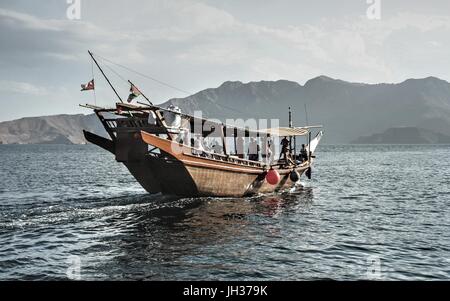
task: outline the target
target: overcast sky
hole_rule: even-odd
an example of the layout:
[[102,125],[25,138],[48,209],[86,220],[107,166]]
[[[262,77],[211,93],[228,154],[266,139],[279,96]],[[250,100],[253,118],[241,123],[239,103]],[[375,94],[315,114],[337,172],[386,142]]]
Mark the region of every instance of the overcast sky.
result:
[[[287,79],[303,84],[308,80],[321,74],[349,81],[373,83],[403,81],[408,78],[423,78],[431,75],[450,81],[450,1],[381,0],[381,20],[372,20],[367,17],[368,0],[326,1],[298,1],[223,0],[219,1],[169,0],[160,1],[144,0],[81,0],[81,20],[68,20],[66,12],[68,7],[67,0],[0,0],[0,121],[22,117],[63,113],[89,113],[78,107],[79,103],[94,103],[93,92],[80,92],[80,84],[88,81],[92,78],[91,63],[87,53],[88,49],[103,57],[175,86],[184,91],[193,93],[206,88],[215,87],[228,80],[253,81]],[[187,93],[172,89],[104,61],[123,78],[118,77],[109,68],[104,67],[123,98],[127,96],[129,87],[123,79],[131,79],[157,104],[173,97],[185,97]],[[97,105],[113,105],[116,99],[96,70]]]

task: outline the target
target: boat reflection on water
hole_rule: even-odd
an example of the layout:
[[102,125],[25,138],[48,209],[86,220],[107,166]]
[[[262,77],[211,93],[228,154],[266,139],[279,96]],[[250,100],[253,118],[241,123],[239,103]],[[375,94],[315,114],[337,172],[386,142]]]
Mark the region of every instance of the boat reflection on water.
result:
[[[228,199],[204,198],[169,200],[165,200],[156,207],[133,212],[132,216],[128,215],[126,227],[119,230],[123,233],[117,246],[120,254],[111,258],[109,263],[102,270],[123,276],[125,272],[133,278],[141,276],[146,279],[165,279],[163,274],[167,272],[167,268],[187,269],[191,262],[195,262],[198,269],[199,257],[216,252],[218,254],[231,246],[242,246],[226,252],[236,252],[236,257],[244,256],[250,247],[259,243],[267,243],[280,237],[283,225],[284,213],[294,213],[309,209],[313,202],[313,192],[311,188],[302,188],[296,192],[277,195],[268,195],[249,198],[232,198]],[[228,269],[227,263],[211,262],[209,257],[204,264],[204,269],[211,268],[211,264],[216,268],[223,269]],[[120,271],[110,270],[112,266]],[[272,222],[278,218],[281,222]]]
[[310,207],[313,201],[313,189],[305,186],[292,193],[287,193],[275,195],[266,195],[249,198],[207,198],[181,199],[175,202],[173,207],[167,202],[168,206],[145,213],[149,215],[141,220],[141,227],[145,229],[166,228],[166,230],[175,230],[192,234],[189,238],[200,237],[210,237],[217,242],[217,236],[224,238],[233,238],[242,227],[252,224],[258,216],[272,217],[274,218],[281,217],[283,213],[288,211],[293,212]]
[[271,196],[267,196],[260,198],[259,203],[260,211],[271,217],[277,217],[282,214],[286,211],[292,211],[301,210],[307,208],[312,204],[313,200],[313,192],[312,188],[308,187],[300,187],[295,192],[282,194],[282,195]]

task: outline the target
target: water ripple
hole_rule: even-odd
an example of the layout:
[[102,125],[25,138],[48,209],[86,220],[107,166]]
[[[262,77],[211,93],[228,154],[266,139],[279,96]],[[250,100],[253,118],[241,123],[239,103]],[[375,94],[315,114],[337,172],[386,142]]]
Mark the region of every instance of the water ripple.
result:
[[374,279],[370,272],[377,265],[380,270],[375,280],[450,279],[450,242],[448,197],[450,193],[447,183],[450,178],[450,146],[323,146],[318,154],[313,181],[303,180],[304,188],[289,194],[258,196],[250,198],[189,198],[183,199],[148,195],[112,156],[92,146],[0,146],[1,169],[0,174],[0,260],[0,279],[43,280],[67,279],[73,256],[80,259],[80,279],[199,280],[311,280],[336,279],[341,280]]

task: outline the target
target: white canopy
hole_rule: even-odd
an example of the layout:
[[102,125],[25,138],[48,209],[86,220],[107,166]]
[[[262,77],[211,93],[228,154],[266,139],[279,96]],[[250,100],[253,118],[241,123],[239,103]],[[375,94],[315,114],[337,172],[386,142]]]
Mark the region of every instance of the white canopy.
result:
[[272,135],[273,136],[290,136],[288,137],[295,136],[303,136],[308,134],[310,128],[320,128],[323,126],[319,125],[321,126],[317,126],[297,127],[281,127],[259,130],[259,133],[268,134]]

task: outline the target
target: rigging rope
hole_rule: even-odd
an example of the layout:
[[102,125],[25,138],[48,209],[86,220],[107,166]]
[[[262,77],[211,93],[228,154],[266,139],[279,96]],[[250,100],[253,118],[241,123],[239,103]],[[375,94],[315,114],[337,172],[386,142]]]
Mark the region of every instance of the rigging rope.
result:
[[[178,88],[172,85],[156,79],[150,76],[146,75],[141,72],[134,70],[133,69],[128,67],[112,61],[104,57],[97,54],[94,55],[97,56],[97,57],[111,64],[122,68],[146,78],[156,82],[160,84],[173,89],[186,94],[190,96],[194,94],[194,93]],[[237,113],[243,113],[243,112],[227,106],[222,104],[216,103],[209,99],[206,99],[212,104]],[[110,70],[117,76],[123,80],[128,83],[128,81],[122,77],[122,76],[109,66],[106,64],[104,65]],[[226,115],[221,115],[224,116]]]
[[183,93],[190,95],[195,94],[188,91],[181,89],[169,84],[144,74],[138,71],[132,69],[123,65],[116,63],[108,59],[98,55],[95,55],[105,61],[122,68],[139,75],[145,78],[149,79],[167,87],[171,88]]
[[94,102],[97,107],[96,95],[95,88],[96,90],[95,84],[96,86],[95,82],[94,69],[94,63],[91,59],[91,67],[92,77],[94,81],[94,90],[93,88]]
[[122,76],[111,67],[106,64],[105,63],[106,68],[107,68],[118,77],[122,80],[128,84],[128,81]]

